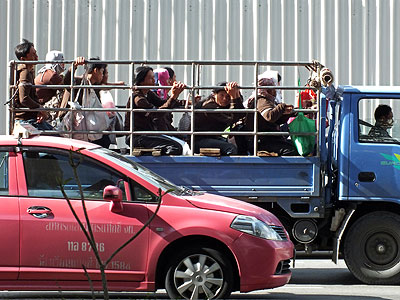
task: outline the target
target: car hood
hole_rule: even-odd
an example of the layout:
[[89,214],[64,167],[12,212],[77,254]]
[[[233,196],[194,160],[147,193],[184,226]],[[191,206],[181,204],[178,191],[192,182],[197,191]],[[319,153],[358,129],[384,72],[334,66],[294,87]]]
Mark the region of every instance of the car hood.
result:
[[271,225],[278,225],[282,226],[279,220],[273,214],[266,210],[251,204],[247,203],[243,201],[230,198],[222,196],[211,194],[205,193],[200,195],[183,197],[193,205],[199,208],[204,209],[213,210],[231,213],[240,215],[244,215],[253,216]]

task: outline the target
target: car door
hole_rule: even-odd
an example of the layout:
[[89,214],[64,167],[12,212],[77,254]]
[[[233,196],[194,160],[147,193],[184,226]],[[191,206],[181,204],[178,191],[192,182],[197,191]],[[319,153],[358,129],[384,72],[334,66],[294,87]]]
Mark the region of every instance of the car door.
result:
[[[142,227],[148,218],[148,211],[145,202],[125,201],[131,198],[128,194],[132,183],[129,178],[104,164],[79,154],[66,151],[31,148],[23,150],[19,157],[23,162],[23,167],[18,171],[26,174],[26,194],[20,197],[21,231],[21,266],[20,279],[63,280],[86,280],[82,271],[83,264],[93,276],[92,279],[99,279],[99,275],[93,275],[98,266],[92,249],[72,213],[67,201],[63,196],[59,184],[61,179],[64,190],[70,201],[71,206],[87,228],[87,222],[85,221],[77,178],[75,179],[70,157],[77,166],[76,171],[82,188],[88,215],[101,258],[104,261],[120,246]],[[148,229],[146,228],[133,242],[115,257],[108,266],[108,280],[129,281],[139,281],[144,280],[148,245]],[[128,190],[124,194],[123,212],[119,213],[111,212],[109,201],[104,201],[102,195],[104,187],[108,185],[115,185],[121,180],[127,183]]]
[[19,262],[19,216],[18,199],[17,195],[18,191],[17,180],[15,172],[15,154],[12,149],[0,148],[0,201],[1,205],[0,216],[0,227],[1,231],[0,238],[0,280],[14,280],[18,278]]

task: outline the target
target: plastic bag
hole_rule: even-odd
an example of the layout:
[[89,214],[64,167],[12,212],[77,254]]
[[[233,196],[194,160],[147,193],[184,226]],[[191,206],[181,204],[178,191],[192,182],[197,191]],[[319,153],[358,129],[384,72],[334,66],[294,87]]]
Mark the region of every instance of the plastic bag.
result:
[[191,128],[191,116],[189,112],[184,112],[179,121],[178,126],[178,130],[181,131],[189,131]]
[[[289,125],[290,132],[299,133],[307,133],[316,132],[315,120],[312,120],[304,116],[304,113],[300,112],[298,115]],[[315,144],[315,135],[306,136],[302,136],[294,135],[290,137],[293,141],[299,154],[303,156],[306,156],[313,152]]]
[[[81,108],[103,108],[101,103],[93,89],[80,88],[76,97],[77,99],[80,93],[83,89],[82,106],[76,101],[68,102],[73,110],[67,113],[57,127],[60,130],[70,131],[72,126],[73,130],[77,131],[71,136],[75,139],[90,141],[94,141],[102,138],[103,134],[101,133],[97,133],[89,134],[79,133],[79,131],[106,131],[110,124],[110,119],[105,111],[82,111]],[[82,84],[89,84],[91,83],[83,79]]]
[[[104,131],[109,127],[110,121],[108,116],[106,112],[102,111],[84,111],[84,119],[82,123],[81,130],[100,131]],[[103,108],[101,103],[93,89],[89,90],[85,89],[83,94],[82,107],[87,108]],[[88,141],[94,141],[102,138],[103,134],[101,133],[95,133],[91,134],[87,134]]]
[[[190,131],[191,129],[191,114],[188,112],[184,112],[179,121],[178,126],[178,130],[181,131]],[[187,109],[189,105],[190,98],[190,94],[189,94],[186,100],[185,104],[185,108]]]

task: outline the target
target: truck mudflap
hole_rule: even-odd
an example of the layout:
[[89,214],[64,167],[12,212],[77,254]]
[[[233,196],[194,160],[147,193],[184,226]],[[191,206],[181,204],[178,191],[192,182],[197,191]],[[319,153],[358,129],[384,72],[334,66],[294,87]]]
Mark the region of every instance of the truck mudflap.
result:
[[350,209],[346,214],[339,229],[336,232],[336,237],[334,241],[332,257],[332,261],[336,264],[337,264],[339,257],[339,253],[340,243],[345,230],[350,219],[354,213],[355,211],[355,209]]

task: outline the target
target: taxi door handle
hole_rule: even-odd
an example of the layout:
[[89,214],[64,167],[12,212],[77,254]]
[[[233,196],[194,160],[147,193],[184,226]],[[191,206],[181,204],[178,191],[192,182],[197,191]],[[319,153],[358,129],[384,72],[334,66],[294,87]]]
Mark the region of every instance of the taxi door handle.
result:
[[44,218],[48,217],[53,214],[52,213],[51,209],[43,206],[32,206],[27,209],[27,213],[31,214],[32,215],[37,218]]

